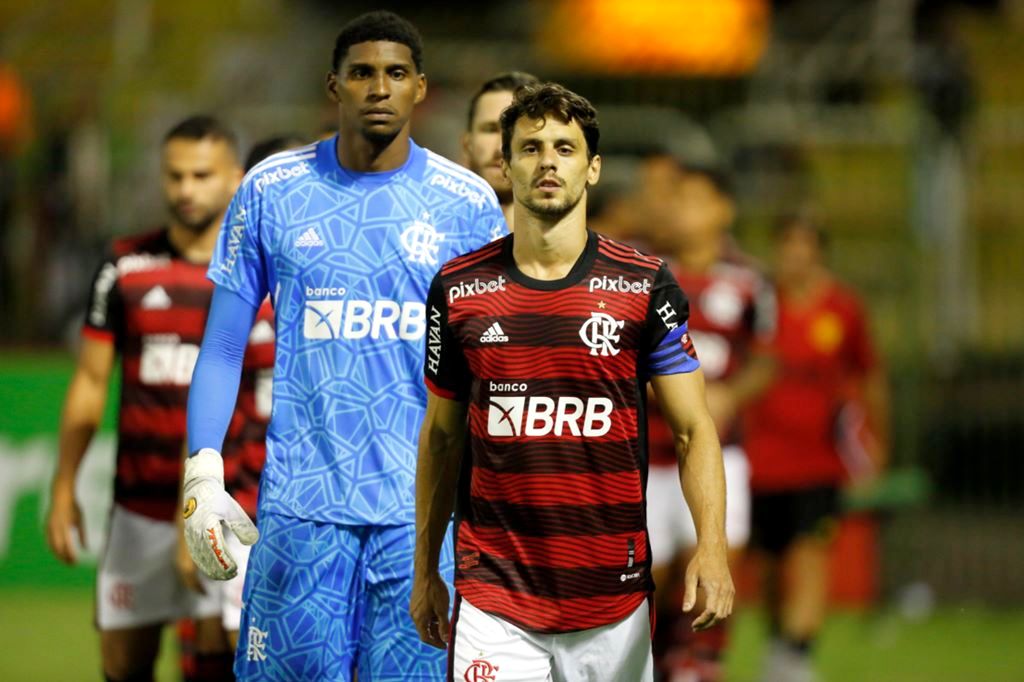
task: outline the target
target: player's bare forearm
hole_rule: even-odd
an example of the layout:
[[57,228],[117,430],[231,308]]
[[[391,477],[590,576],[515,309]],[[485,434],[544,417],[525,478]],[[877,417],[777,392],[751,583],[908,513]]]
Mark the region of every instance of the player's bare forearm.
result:
[[114,348],[112,343],[85,338],[78,362],[67,392],[62,412],[58,440],[59,456],[54,478],[54,489],[73,489],[76,474],[90,442],[100,424],[107,396],[110,375],[114,362]]
[[417,535],[415,562],[416,577],[421,578],[437,572],[441,547],[453,509],[467,426],[465,404],[430,395],[419,441],[416,481],[416,513]]
[[705,546],[724,552],[726,547],[724,522],[726,493],[723,461],[718,437],[713,423],[705,411],[704,418],[698,417],[685,437],[676,436],[676,452],[679,465],[679,473],[684,495],[694,520],[698,541],[698,548]]
[[693,620],[692,627],[697,630],[708,628],[731,614],[735,591],[728,567],[725,531],[725,481],[721,450],[715,427],[707,407],[703,374],[699,369],[690,373],[653,377],[652,384],[666,419],[674,434],[681,481],[685,499],[691,511],[698,537],[696,552],[686,567],[683,610],[690,611],[696,604],[698,587],[703,589],[706,597],[704,610]]
[[71,381],[63,408],[59,430],[58,461],[52,485],[51,503],[46,524],[47,541],[55,556],[66,563],[73,564],[77,558],[74,536],[76,532],[79,544],[86,545],[85,530],[81,511],[75,500],[75,482],[80,465],[88,446],[100,423],[107,394],[109,379],[114,360],[114,348],[112,343],[86,338],[83,343],[76,369]]
[[694,520],[699,545],[725,545],[724,534],[725,487],[721,450],[715,427],[706,405],[704,374],[698,370],[692,373],[657,376],[652,379],[652,384],[663,413],[674,435],[676,452],[679,463],[679,472],[684,495]]

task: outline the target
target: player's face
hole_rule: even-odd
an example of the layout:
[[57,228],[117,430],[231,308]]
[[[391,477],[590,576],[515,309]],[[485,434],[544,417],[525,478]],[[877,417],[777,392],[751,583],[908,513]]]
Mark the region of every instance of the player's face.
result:
[[799,278],[815,269],[821,262],[821,250],[817,236],[812,230],[793,225],[779,235],[776,248],[777,272],[780,278],[787,279]]
[[510,141],[510,158],[504,165],[516,201],[536,215],[554,218],[564,216],[577,206],[585,194],[587,186],[596,184],[599,178],[601,162],[600,157],[587,158],[587,147],[582,130],[577,122],[563,123],[554,118],[532,119],[523,117],[516,121]]
[[483,177],[498,195],[503,204],[511,201],[511,185],[502,168],[500,113],[511,104],[513,95],[509,90],[484,93],[477,101],[470,130],[464,134],[462,141],[466,164],[470,169]]
[[699,246],[721,238],[733,220],[733,208],[732,201],[717,190],[714,184],[702,174],[688,173],[683,176],[678,186],[677,199],[678,214],[674,222],[676,235],[679,242],[677,248],[684,248],[688,246]]
[[229,144],[221,140],[172,138],[164,144],[162,164],[162,183],[165,200],[173,219],[182,226],[197,233],[203,231],[218,221],[229,204],[242,179],[242,171],[235,153]]
[[386,144],[407,128],[414,106],[426,97],[426,77],[417,73],[410,48],[403,44],[385,41],[371,41],[352,45],[337,71],[328,74],[327,83],[329,93],[338,106],[340,131],[344,133],[356,133],[373,142]]

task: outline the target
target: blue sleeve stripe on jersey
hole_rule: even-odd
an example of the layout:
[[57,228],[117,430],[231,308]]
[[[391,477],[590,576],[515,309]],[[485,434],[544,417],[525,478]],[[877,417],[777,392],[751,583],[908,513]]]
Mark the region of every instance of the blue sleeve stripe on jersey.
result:
[[657,363],[651,363],[649,366],[649,373],[653,375],[662,375],[693,372],[700,367],[699,362],[684,352],[677,357]]
[[666,356],[676,350],[682,348],[680,340],[688,331],[688,323],[683,323],[667,333],[656,348],[649,356],[651,360],[656,360]]
[[699,361],[687,353],[683,345],[683,338],[687,331],[687,325],[683,324],[667,334],[658,347],[648,358],[648,373],[653,374],[664,375],[669,374],[693,372],[700,367]]
[[493,189],[481,178],[470,171],[456,165],[452,162],[429,151],[427,164],[440,171],[456,177],[476,187],[487,199],[491,206],[496,208],[501,207],[499,203]]

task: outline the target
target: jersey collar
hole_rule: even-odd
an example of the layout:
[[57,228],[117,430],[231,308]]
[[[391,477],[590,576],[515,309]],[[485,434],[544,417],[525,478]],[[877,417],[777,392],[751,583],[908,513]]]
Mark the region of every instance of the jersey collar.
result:
[[569,288],[577,284],[591,271],[598,253],[598,238],[596,233],[587,229],[587,241],[584,249],[567,275],[559,280],[538,280],[527,275],[520,270],[515,263],[513,251],[514,232],[505,239],[502,250],[502,260],[509,276],[512,280],[527,288],[544,291],[555,291]]

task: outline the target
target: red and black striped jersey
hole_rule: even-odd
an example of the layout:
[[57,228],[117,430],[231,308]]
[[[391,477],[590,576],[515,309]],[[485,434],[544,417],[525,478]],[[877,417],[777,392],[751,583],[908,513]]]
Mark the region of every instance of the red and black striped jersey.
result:
[[428,333],[424,375],[429,388],[439,396],[468,403],[469,448],[457,506],[456,589],[473,605],[527,629],[547,633],[575,631],[615,622],[630,614],[652,590],[644,493],[646,480],[645,385],[649,375],[694,371],[699,365],[687,334],[688,301],[661,260],[589,232],[586,248],[565,279],[554,281],[534,280],[517,269],[512,254],[513,235],[447,263],[435,279],[427,299]]
[[[86,336],[114,343],[122,362],[114,502],[150,518],[172,520],[177,509],[186,425],[187,394],[205,326],[214,284],[206,279],[207,264],[187,261],[169,241],[167,228],[113,242],[110,253],[93,278],[83,332]],[[243,379],[239,401],[243,414],[246,404],[255,404],[255,379]],[[234,440],[241,438],[247,427],[242,416]],[[254,374],[258,357],[247,359]],[[237,448],[230,436],[224,450]],[[255,354],[263,359],[265,351]]]
[[[708,271],[696,273],[677,269],[673,272],[681,287],[687,292],[690,302],[689,332],[701,359],[701,365],[707,382],[727,380],[747,362],[753,352],[766,351],[770,346],[775,333],[777,312],[773,289],[763,275],[740,254],[733,254],[715,263]],[[656,404],[652,403],[649,415],[651,462],[660,465],[674,465],[677,461],[673,437]],[[737,424],[717,424],[723,444],[736,444],[741,440]]]

